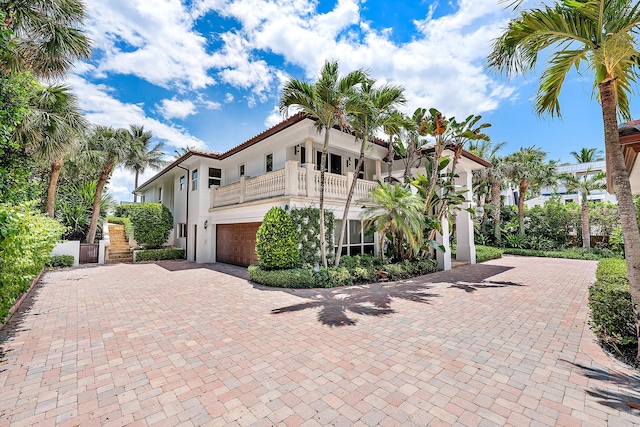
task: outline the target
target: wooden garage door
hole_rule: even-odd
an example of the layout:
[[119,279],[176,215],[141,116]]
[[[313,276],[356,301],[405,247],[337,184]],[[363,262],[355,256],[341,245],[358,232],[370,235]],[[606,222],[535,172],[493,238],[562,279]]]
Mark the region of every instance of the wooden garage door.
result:
[[218,224],[216,231],[216,245],[217,249],[216,256],[217,261],[225,263],[243,266],[247,266],[259,262],[255,251],[256,237],[256,233],[261,223],[256,221],[255,223],[223,224]]

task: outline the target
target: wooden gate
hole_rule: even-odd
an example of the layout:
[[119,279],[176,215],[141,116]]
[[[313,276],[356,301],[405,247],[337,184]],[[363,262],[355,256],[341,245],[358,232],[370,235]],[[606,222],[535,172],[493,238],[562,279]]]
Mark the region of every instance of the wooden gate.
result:
[[79,259],[79,264],[93,263],[98,263],[99,244],[80,244]]

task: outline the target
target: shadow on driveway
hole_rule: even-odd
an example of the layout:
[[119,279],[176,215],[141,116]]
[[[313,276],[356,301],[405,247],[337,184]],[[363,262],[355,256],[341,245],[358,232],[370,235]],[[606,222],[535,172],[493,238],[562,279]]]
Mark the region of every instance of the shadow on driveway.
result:
[[273,288],[254,284],[254,288],[265,291],[277,291],[287,293],[310,301],[271,310],[273,314],[277,314],[300,311],[310,309],[320,309],[317,316],[319,322],[329,326],[348,326],[357,324],[357,320],[349,316],[350,313],[359,315],[374,316],[390,315],[396,312],[391,307],[392,299],[399,299],[427,304],[432,299],[440,295],[431,291],[435,283],[451,283],[450,288],[458,288],[470,292],[492,288],[500,288],[510,286],[524,286],[513,282],[486,281],[486,279],[504,272],[513,268],[504,266],[475,264],[458,268],[454,270],[443,271],[396,282],[380,283],[329,289],[295,289]]

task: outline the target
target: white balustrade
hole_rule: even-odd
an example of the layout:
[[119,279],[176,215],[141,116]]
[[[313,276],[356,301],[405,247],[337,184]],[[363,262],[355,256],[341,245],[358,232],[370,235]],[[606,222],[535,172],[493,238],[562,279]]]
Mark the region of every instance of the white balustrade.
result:
[[[211,207],[219,207],[285,195],[304,197],[316,199],[320,192],[320,172],[308,167],[299,167],[297,162],[287,162],[285,168],[255,177],[241,177],[240,182],[211,189]],[[348,184],[348,176],[325,173],[325,197],[329,199],[346,200],[349,191]],[[370,190],[377,186],[376,182],[358,180],[354,192],[353,200],[357,200],[368,196]]]

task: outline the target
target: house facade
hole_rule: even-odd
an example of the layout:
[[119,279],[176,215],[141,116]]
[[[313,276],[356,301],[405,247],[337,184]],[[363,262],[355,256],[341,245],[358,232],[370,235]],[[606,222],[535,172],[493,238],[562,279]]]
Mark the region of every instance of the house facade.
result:
[[[302,114],[297,114],[224,153],[191,150],[134,190],[144,202],[158,202],[168,207],[174,217],[174,226],[167,243],[186,250],[188,260],[198,262],[221,262],[245,266],[258,261],[255,252],[255,234],[266,212],[275,206],[287,209],[319,206],[320,175],[319,166],[324,140],[324,132],[318,133],[313,120]],[[336,219],[336,230],[340,229],[340,221],[348,220],[343,254],[376,253],[378,236],[366,235],[362,230],[362,206],[355,202],[367,195],[386,175],[387,144],[380,140],[375,140],[366,154],[363,168],[357,182],[352,204],[347,218],[342,218],[349,187],[353,180],[360,149],[352,134],[332,128],[325,177],[325,209],[332,211]],[[458,167],[461,181],[471,191],[471,170],[487,166],[463,156]],[[475,262],[475,252],[473,244],[473,227],[469,213],[465,212],[471,230],[458,247],[458,253],[465,253],[469,261]],[[449,262],[441,261],[443,269],[451,264],[449,253]],[[398,163],[398,175],[402,166]]]

